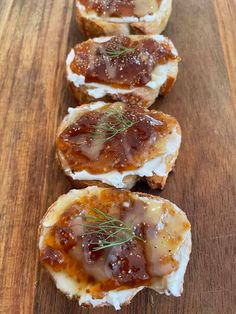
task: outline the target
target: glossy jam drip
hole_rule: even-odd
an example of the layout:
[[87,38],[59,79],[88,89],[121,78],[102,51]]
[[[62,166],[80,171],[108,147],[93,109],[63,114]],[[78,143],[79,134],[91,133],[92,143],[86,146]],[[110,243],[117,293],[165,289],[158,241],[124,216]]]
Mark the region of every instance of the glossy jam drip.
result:
[[64,263],[64,259],[63,255],[59,250],[55,249],[48,245],[45,248],[41,253],[40,257],[42,262],[45,264],[50,266],[55,269],[61,268],[60,265],[61,267]]
[[96,12],[98,16],[109,16],[113,17],[132,16],[134,13],[134,0],[92,0],[94,1],[88,0],[80,0],[80,3],[86,6],[87,11],[91,11],[92,10]]
[[80,3],[84,5],[88,11],[94,11],[100,16],[118,17],[133,16],[140,17],[148,14],[152,14],[157,11],[160,1],[161,0],[80,0]]
[[[106,173],[114,170],[123,171],[135,169],[142,166],[149,157],[157,156],[163,149],[161,142],[164,136],[170,132],[173,126],[172,118],[170,117],[167,125],[167,118],[163,113],[151,111],[147,112],[140,108],[129,108],[129,106],[113,104],[107,110],[107,107],[85,113],[80,118],[61,133],[57,140],[57,147],[72,170],[77,171],[86,170],[91,173]],[[107,114],[113,110],[114,110],[114,115]],[[122,112],[121,116],[116,112]]]
[[70,227],[57,227],[55,230],[55,238],[58,244],[66,251],[70,250],[76,243],[76,238],[73,231]]
[[[151,280],[170,273],[178,268],[178,263],[174,256],[190,227],[185,215],[181,212],[176,212],[170,204],[164,206],[162,202],[153,204],[151,200],[148,205],[127,191],[111,189],[107,189],[96,195],[85,195],[72,205],[67,208],[45,237],[43,247],[40,253],[40,257],[43,264],[55,271],[63,271],[81,285],[86,286],[90,283],[90,294],[102,297],[102,292],[118,288],[125,288],[151,284]],[[94,250],[96,242],[100,240],[101,236],[98,231],[94,234],[88,233],[87,221],[83,218],[86,213],[93,216],[92,209],[96,207],[103,212],[123,221],[132,229],[142,237],[142,241],[136,238],[119,245],[115,245],[98,251]]]
[[146,260],[144,250],[142,246],[135,240],[123,244],[119,246],[115,246],[112,248],[107,260],[108,266],[111,270],[112,276],[121,284],[136,284],[143,281],[150,279],[150,277],[146,269]]
[[152,73],[157,64],[166,64],[169,60],[173,60],[177,58],[177,56],[173,54],[169,45],[167,42],[158,43],[158,42],[150,38],[137,41],[132,41],[129,37],[122,36],[118,37],[113,37],[105,43],[97,43],[91,40],[80,44],[75,47],[75,57],[71,65],[71,69],[73,72],[84,76],[86,82],[93,82],[107,84],[122,88],[144,86],[151,80]]

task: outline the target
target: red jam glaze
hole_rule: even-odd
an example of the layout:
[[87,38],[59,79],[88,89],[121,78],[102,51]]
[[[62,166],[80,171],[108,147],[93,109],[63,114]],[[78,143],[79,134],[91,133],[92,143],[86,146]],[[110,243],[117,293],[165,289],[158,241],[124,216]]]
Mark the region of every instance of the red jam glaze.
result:
[[72,229],[69,227],[68,227],[59,226],[55,228],[55,238],[58,244],[66,251],[70,250],[76,243],[76,238],[74,233]]
[[112,37],[109,41],[102,43],[97,43],[91,40],[85,42],[77,45],[74,49],[75,53],[75,57],[70,66],[73,72],[84,76],[87,83],[92,82],[107,84],[121,88],[130,88],[144,86],[151,80],[151,76],[154,69],[158,64],[164,64],[171,60],[179,58],[173,54],[169,45],[167,42],[158,43],[158,42],[150,38],[136,41],[124,36],[119,37]]
[[93,243],[96,242],[100,242],[98,241],[103,240],[103,237],[99,235],[94,235],[88,234],[90,235],[83,235],[82,238],[82,244],[84,252],[86,262],[91,264],[96,262],[101,256],[102,254],[102,250],[97,251],[93,250],[96,248],[97,245]]
[[64,263],[64,257],[62,253],[59,250],[55,249],[48,245],[48,247],[47,245],[43,251],[42,251],[40,256],[42,263],[46,264],[57,270],[59,267],[59,270]]
[[135,6],[134,4],[135,0],[84,0],[80,0],[81,5],[82,4],[86,7],[87,11],[95,11],[99,16],[103,15],[107,15],[111,17],[134,16],[134,10]]
[[110,269],[111,269],[112,275],[120,284],[136,284],[143,281],[148,280],[150,277],[147,271],[146,266],[147,262],[145,256],[143,247],[135,240],[125,243],[120,246],[113,247],[107,261]]
[[[163,148],[159,141],[170,132],[176,123],[174,119],[159,112],[153,111],[145,111],[141,108],[132,108],[124,105],[122,113],[128,120],[133,122],[133,125],[124,131],[117,134],[109,139],[110,131],[104,131],[104,136],[99,139],[93,136],[97,128],[106,114],[107,107],[85,113],[74,123],[66,128],[59,136],[57,140],[57,148],[63,156],[72,171],[78,171],[85,170],[93,174],[109,172],[113,170],[124,171],[136,169],[142,166],[146,160],[156,157]],[[107,118],[106,122],[117,123],[112,121],[113,117]]]
[[107,17],[125,17],[129,16],[136,17],[142,17],[146,15],[155,13],[158,9],[162,0],[80,0],[80,3],[86,7],[86,12],[95,11],[98,16]]

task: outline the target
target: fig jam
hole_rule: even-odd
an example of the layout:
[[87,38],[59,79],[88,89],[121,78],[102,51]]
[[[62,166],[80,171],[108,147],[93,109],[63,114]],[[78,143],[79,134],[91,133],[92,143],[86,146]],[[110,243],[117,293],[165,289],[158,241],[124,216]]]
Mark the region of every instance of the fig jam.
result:
[[[72,171],[78,171],[85,170],[93,174],[109,172],[113,170],[123,171],[132,170],[142,166],[146,161],[157,156],[163,149],[161,142],[164,136],[168,134],[172,129],[175,122],[174,119],[159,112],[149,111],[148,113],[140,108],[131,108],[125,105],[117,103],[108,108],[104,107],[99,110],[91,111],[85,113],[76,121],[65,129],[59,136],[57,140],[57,148],[70,167]],[[112,107],[122,111],[122,116],[108,115]]]
[[161,0],[80,0],[80,3],[85,6],[87,11],[95,11],[99,17],[100,16],[107,17],[105,16],[113,17],[136,16],[138,17],[154,13],[157,9]]
[[93,82],[112,85],[113,87],[124,88],[131,88],[145,86],[152,78],[152,73],[155,67],[159,64],[164,64],[171,60],[179,58],[173,54],[169,45],[168,42],[162,42],[160,43],[151,38],[142,39],[137,41],[125,36],[120,36],[118,37],[113,37],[108,41],[101,43],[97,43],[91,40],[85,42],[77,45],[74,49],[75,53],[75,57],[70,66],[73,72],[85,76],[85,82],[89,83]]
[[97,244],[93,244],[96,243],[97,243],[101,240],[103,240],[103,237],[99,235],[94,235],[90,234],[86,235],[86,234],[81,238],[83,238],[82,243],[83,248],[85,257],[85,261],[88,263],[93,263],[97,261],[101,256],[103,252],[101,251],[103,250],[96,251]]
[[42,262],[48,265],[57,269],[61,266],[59,265],[63,265],[64,261],[64,259],[63,255],[60,251],[49,246],[46,246],[44,250],[41,253],[40,257]]
[[110,253],[107,261],[112,273],[112,276],[121,284],[137,284],[140,282],[148,280],[150,278],[147,272],[146,267],[146,260],[145,256],[144,251],[141,244],[135,240],[134,241],[130,241],[121,245],[113,247]]
[[91,11],[92,10],[96,12],[98,16],[107,15],[112,17],[131,16],[134,14],[134,4],[135,0],[84,0],[80,0],[80,3],[86,6],[87,11]]
[[76,238],[74,233],[70,227],[65,227],[58,226],[55,230],[55,237],[57,242],[63,247],[65,251],[67,251],[73,247],[76,243]]

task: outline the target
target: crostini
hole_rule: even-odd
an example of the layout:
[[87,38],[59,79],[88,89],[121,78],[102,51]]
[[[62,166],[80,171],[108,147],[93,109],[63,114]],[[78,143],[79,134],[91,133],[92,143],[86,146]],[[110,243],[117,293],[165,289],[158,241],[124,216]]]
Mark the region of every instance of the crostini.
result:
[[159,34],[165,29],[172,10],[172,0],[95,0],[76,0],[76,16],[80,32],[89,38],[94,37],[115,35],[124,34],[122,35],[137,34]]
[[162,189],[166,182],[169,172],[173,169],[178,154],[181,141],[181,132],[180,127],[176,119],[164,113],[139,107],[131,107],[128,105],[120,102],[112,103],[96,102],[88,105],[84,105],[74,108],[69,108],[69,112],[60,125],[56,142],[58,160],[66,175],[72,180],[75,187],[85,187],[90,185],[107,186],[113,186],[117,188],[124,188],[131,189],[139,179],[145,179],[150,187],[154,189],[158,188]]
[[153,104],[159,94],[166,95],[173,86],[177,76],[178,70],[178,62],[180,59],[176,50],[172,42],[167,38],[161,35],[146,36],[138,35],[124,36],[103,37],[92,39],[76,45],[70,52],[66,61],[68,83],[79,104],[93,102],[97,100],[107,101],[122,101],[134,106],[138,105],[148,107]]
[[123,305],[128,304],[137,293],[146,287],[152,289],[161,294],[180,296],[183,289],[184,276],[191,252],[191,235],[190,224],[184,212],[171,202],[156,196],[111,188],[89,187],[81,190],[72,190],[58,199],[48,210],[40,224],[39,231],[40,235],[39,242],[40,260],[46,268],[55,282],[57,288],[70,298],[78,299],[80,305],[98,307],[106,305],[112,305],[118,310]]

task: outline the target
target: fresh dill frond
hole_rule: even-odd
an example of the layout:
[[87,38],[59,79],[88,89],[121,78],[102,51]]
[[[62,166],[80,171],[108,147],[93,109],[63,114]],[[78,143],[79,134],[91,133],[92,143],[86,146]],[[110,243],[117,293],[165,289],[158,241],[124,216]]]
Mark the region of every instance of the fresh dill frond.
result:
[[134,239],[138,239],[139,240],[144,241],[144,239],[136,235],[132,228],[130,227],[122,221],[96,208],[92,210],[95,214],[95,215],[84,214],[82,217],[87,223],[82,225],[89,230],[83,235],[93,235],[97,236],[99,240],[91,243],[91,244],[96,246],[91,250],[98,251],[106,248],[111,247],[125,243],[130,241]]
[[131,119],[126,116],[123,112],[121,108],[109,108],[102,118],[94,127],[92,135],[93,138],[104,139],[102,140],[107,141],[111,139],[120,133],[124,133],[126,131],[131,127],[137,122],[135,119]]
[[134,52],[136,50],[137,46],[133,47],[125,47],[125,46],[121,44],[117,44],[116,46],[112,47],[105,47],[103,51],[103,52],[106,56],[114,58],[117,57],[124,55],[128,53]]

